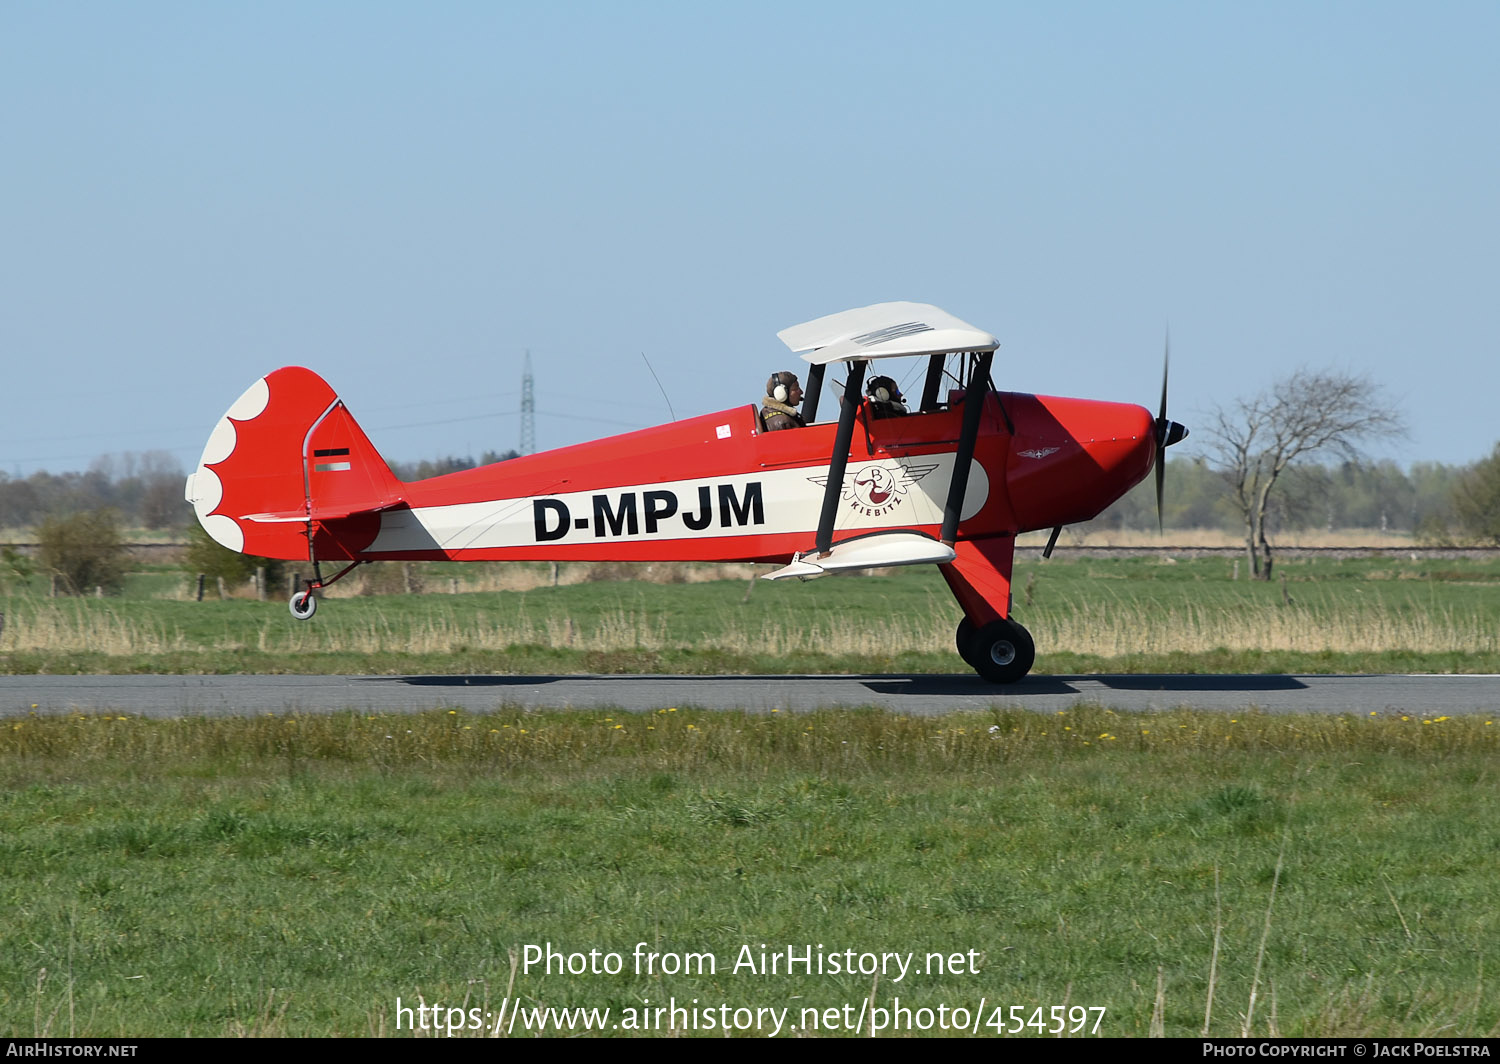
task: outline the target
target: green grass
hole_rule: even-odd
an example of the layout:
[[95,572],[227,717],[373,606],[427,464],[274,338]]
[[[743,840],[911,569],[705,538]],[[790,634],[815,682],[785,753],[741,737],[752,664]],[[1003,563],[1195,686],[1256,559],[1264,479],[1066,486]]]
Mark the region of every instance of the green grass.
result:
[[[1500,935],[1492,874],[1500,855],[1497,725],[1480,718],[1219,716],[1183,711],[1138,717],[1087,707],[1051,716],[1011,712],[913,720],[872,711],[754,716],[682,709],[641,716],[612,713],[305,717],[159,721],[90,717],[8,720],[0,733],[0,1028],[13,1035],[368,1034],[394,1031],[396,1000],[493,1009],[504,996],[536,1004],[622,1008],[674,998],[743,1006],[929,1005],[1106,1006],[1101,1035],[1126,1035],[1199,1033],[1212,992],[1212,1033],[1289,1035],[1491,1035],[1500,1031],[1500,1002],[1492,988]],[[976,951],[980,974],[872,978],[733,973],[741,945],[923,953]],[[716,976],[562,975],[512,969],[526,944],[567,951],[713,952]]]
[[[188,601],[151,596],[184,580],[166,569],[138,574],[122,599],[46,599],[30,591],[0,600],[7,624],[0,636],[0,672],[135,672],[533,673],[610,672],[737,673],[962,671],[951,644],[959,612],[937,571],[926,568],[777,585],[723,579],[704,583],[594,582],[526,590],[330,598],[310,623],[292,621],[282,601]],[[1356,559],[1282,562],[1272,584],[1231,579],[1233,559],[1121,558],[1041,562],[1026,551],[1017,564],[1013,611],[1037,639],[1037,673],[1116,672],[1500,672],[1500,561],[1417,559],[1399,553]],[[425,567],[421,578],[429,588],[446,589],[459,570],[491,584],[513,568],[450,565]]]

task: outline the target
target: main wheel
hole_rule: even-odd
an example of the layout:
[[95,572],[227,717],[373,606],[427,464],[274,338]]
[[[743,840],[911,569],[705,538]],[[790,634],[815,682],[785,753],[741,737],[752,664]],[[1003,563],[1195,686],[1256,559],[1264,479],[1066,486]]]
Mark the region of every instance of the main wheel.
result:
[[957,651],[964,662],[972,668],[977,668],[973,655],[971,644],[976,630],[975,626],[971,620],[966,617],[959,622],[955,639]]
[[309,620],[317,610],[317,598],[309,591],[302,591],[294,594],[289,603],[289,609],[292,616],[299,620]]
[[969,640],[969,652],[966,659],[982,677],[994,683],[1014,683],[1029,674],[1035,658],[1035,646],[1029,632],[1022,626],[1012,620],[996,620],[978,629]]

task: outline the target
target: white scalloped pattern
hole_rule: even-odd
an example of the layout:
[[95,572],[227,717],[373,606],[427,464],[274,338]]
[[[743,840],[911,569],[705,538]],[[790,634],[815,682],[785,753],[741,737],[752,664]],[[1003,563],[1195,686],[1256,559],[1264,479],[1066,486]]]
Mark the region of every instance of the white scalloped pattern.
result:
[[255,418],[265,411],[269,401],[269,387],[264,376],[247,389],[228,411],[225,416],[238,421],[247,421]]
[[269,388],[265,378],[261,378],[240,396],[215,426],[206,444],[195,472],[187,478],[186,493],[202,526],[214,540],[229,549],[239,552],[244,548],[244,534],[237,522],[229,516],[212,512],[223,499],[223,485],[216,473],[207,466],[222,462],[232,454],[237,442],[236,422],[250,421],[265,411],[269,401]]

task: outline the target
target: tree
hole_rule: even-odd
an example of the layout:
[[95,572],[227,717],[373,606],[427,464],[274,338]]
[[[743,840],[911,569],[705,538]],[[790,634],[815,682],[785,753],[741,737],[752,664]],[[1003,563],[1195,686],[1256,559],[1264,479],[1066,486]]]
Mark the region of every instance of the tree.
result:
[[115,485],[121,504],[128,495],[133,502],[132,510],[142,525],[151,530],[183,526],[192,510],[183,498],[183,470],[171,454],[163,451],[148,451],[138,455],[126,454],[128,477]]
[[1360,458],[1359,443],[1406,432],[1399,410],[1386,401],[1379,388],[1366,377],[1339,372],[1302,369],[1251,399],[1238,401],[1230,408],[1216,408],[1204,436],[1245,528],[1247,557],[1256,579],[1271,579],[1272,551],[1267,526],[1279,477],[1298,462],[1329,456],[1352,462]]
[[1487,545],[1500,545],[1500,444],[1490,456],[1477,462],[1462,475],[1452,491],[1452,509],[1461,536],[1466,540]]
[[502,452],[490,450],[483,453],[477,463],[472,455],[464,456],[449,455],[432,460],[423,460],[417,463],[403,462],[389,462],[390,468],[397,478],[406,482],[422,480],[509,460],[520,456],[520,452],[513,450]]
[[118,516],[111,509],[99,510],[46,519],[37,527],[38,555],[41,565],[59,578],[66,593],[81,595],[90,593],[97,587],[112,592],[122,589],[127,566],[126,550],[120,535]]
[[13,582],[22,588],[26,586],[35,568],[30,558],[19,552],[12,544],[0,545],[0,587],[4,587],[9,583]]

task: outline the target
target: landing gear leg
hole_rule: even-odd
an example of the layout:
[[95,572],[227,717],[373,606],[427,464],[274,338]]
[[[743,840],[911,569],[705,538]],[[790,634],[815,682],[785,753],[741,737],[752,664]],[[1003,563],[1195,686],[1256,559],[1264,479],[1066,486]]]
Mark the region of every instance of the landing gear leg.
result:
[[305,590],[293,594],[289,603],[289,611],[294,618],[305,621],[313,616],[317,608],[317,600],[312,592],[328,586],[340,579],[359,565],[361,561],[357,560],[344,568],[330,578],[323,579],[317,560],[313,559],[315,579],[307,581]]
[[956,561],[939,567],[956,598],[964,616],[956,632],[956,644],[960,657],[985,679],[997,683],[1010,683],[1022,679],[1033,666],[1035,654],[1034,643],[1025,628],[1008,617],[1015,538],[1005,536],[981,540],[961,540],[955,543]]
[[966,619],[960,626],[960,651],[966,661],[985,679],[994,683],[1013,683],[1025,677],[1034,663],[1035,651],[1033,639],[1027,630],[1012,619],[998,619],[974,630],[968,641],[966,652],[962,641],[963,625],[969,623]]

